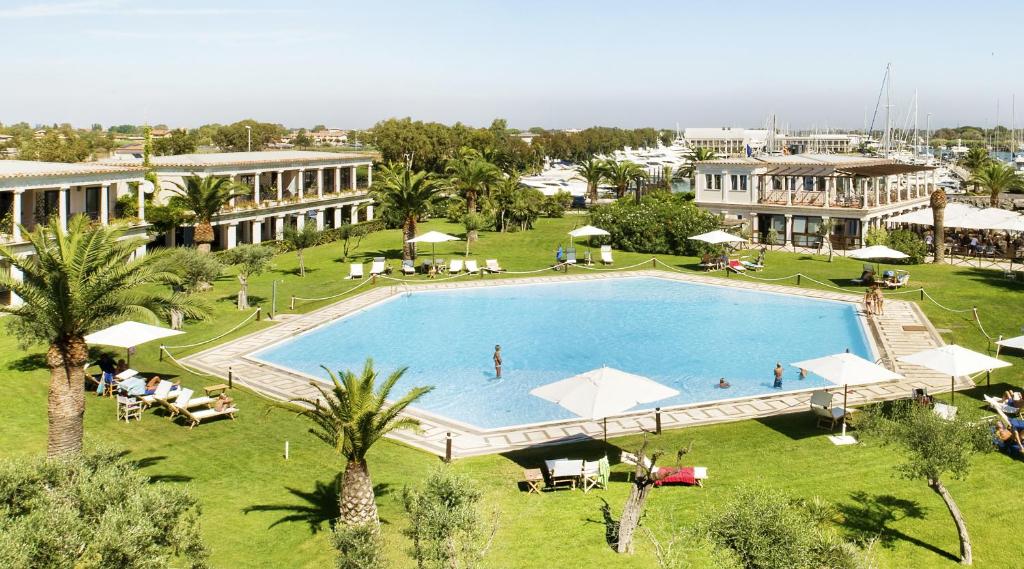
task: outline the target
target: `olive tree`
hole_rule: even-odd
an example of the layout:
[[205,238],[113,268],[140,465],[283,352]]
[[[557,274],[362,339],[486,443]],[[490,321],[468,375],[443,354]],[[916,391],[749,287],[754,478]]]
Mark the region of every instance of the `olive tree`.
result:
[[270,268],[274,252],[266,246],[249,244],[243,244],[222,253],[221,257],[224,262],[235,267],[240,286],[237,298],[237,307],[240,311],[250,308],[248,298],[248,285],[250,277],[258,275]]

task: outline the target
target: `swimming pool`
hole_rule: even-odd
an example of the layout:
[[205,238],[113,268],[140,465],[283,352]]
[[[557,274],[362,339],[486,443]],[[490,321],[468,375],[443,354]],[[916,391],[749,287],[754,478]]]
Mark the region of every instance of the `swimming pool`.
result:
[[[636,408],[652,408],[778,393],[772,386],[772,368],[780,360],[786,369],[782,390],[799,390],[831,385],[813,375],[801,381],[787,363],[849,350],[870,360],[875,358],[854,304],[651,277],[628,277],[585,281],[491,286],[450,290],[428,290],[405,293],[249,355],[258,360],[326,380],[321,364],[331,369],[361,369],[366,357],[373,356],[377,369],[385,374],[402,365],[409,368],[396,390],[399,394],[418,384],[436,387],[417,404],[419,409],[485,429],[574,418],[569,411],[528,394],[536,387],[605,365],[651,378],[681,391],[678,396]],[[495,344],[501,344],[504,358],[503,378],[496,381],[491,358]],[[732,383],[729,389],[716,388],[720,376]]]

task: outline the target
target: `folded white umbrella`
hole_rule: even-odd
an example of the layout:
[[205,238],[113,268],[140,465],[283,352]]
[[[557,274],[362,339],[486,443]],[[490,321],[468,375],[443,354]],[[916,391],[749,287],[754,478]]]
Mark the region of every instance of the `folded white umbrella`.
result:
[[435,249],[436,243],[443,242],[456,241],[460,238],[436,231],[431,231],[426,233],[405,241],[408,243],[430,243],[432,246],[432,252],[431,259],[433,264],[435,254]]
[[712,244],[733,243],[744,242],[748,241],[745,238],[731,234],[727,232],[719,230],[715,230],[710,232],[689,237],[688,239],[702,241]]
[[966,376],[980,372],[1011,366],[1010,363],[955,345],[948,345],[896,358],[902,362],[917,365],[951,376],[951,404],[954,396],[955,378],[959,376]]
[[903,376],[888,369],[851,353],[845,352],[819,358],[792,363],[791,365],[819,376],[833,384],[844,386],[843,412],[843,432],[845,436],[847,402],[849,385],[859,385],[872,384],[903,379]]
[[[182,331],[131,321],[126,321],[87,335],[83,338],[87,344],[92,344],[119,347],[128,349],[154,340],[182,334]],[[127,359],[130,363],[130,352]]]
[[678,391],[641,376],[608,367],[604,367],[533,389],[529,392],[533,395],[560,405],[579,416],[590,420],[605,419],[605,439],[607,435],[606,418],[623,412],[639,404],[652,402],[677,395]]

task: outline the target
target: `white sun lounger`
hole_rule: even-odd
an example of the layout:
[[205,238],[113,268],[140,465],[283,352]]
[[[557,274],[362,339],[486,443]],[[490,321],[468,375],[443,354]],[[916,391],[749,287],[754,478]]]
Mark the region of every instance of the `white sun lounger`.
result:
[[488,272],[495,273],[503,272],[505,269],[501,268],[496,259],[486,259],[486,269]]
[[463,260],[459,259],[452,259],[448,268],[448,273],[452,275],[460,273],[463,271]]
[[602,245],[600,251],[601,260],[603,264],[608,265],[613,264],[612,250],[610,245]]
[[184,410],[192,409],[197,407],[206,406],[215,401],[215,399],[208,396],[204,396],[196,398],[191,398],[194,393],[193,389],[181,388],[178,395],[174,400],[169,399],[163,403],[168,407],[171,412],[172,417],[180,413]]
[[384,274],[386,271],[386,261],[382,258],[376,258],[371,262],[370,274],[374,276]]
[[349,275],[346,279],[360,279],[364,276],[362,264],[352,263],[350,266],[350,271]]
[[403,260],[401,268],[402,273],[408,275],[416,273],[414,264],[412,260]]
[[140,398],[144,406],[151,406],[159,401],[163,401],[168,399],[173,395],[179,395],[176,392],[172,394],[172,390],[174,385],[171,381],[165,380],[160,380],[153,394],[148,395],[144,395]]
[[213,408],[207,408],[196,411],[192,411],[185,409],[180,409],[180,416],[184,417],[190,430],[204,420],[226,415],[234,421],[234,414],[239,411],[237,407],[232,406],[219,411]]
[[477,264],[476,260],[466,260],[465,263],[466,271],[471,274],[477,274],[480,270]]

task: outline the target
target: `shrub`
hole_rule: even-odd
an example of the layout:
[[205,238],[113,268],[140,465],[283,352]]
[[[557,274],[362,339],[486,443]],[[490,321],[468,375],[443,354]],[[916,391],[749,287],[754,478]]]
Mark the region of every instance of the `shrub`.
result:
[[370,524],[350,525],[340,523],[335,526],[332,540],[335,547],[338,551],[336,566],[339,569],[386,569],[387,564],[383,557],[383,544],[379,529]]
[[199,568],[206,566],[207,552],[203,544],[198,521],[200,510],[199,501],[183,486],[154,482],[114,450],[101,450],[71,457],[24,459],[10,459],[0,462],[0,566],[9,568],[70,567],[84,569],[117,567],[125,569],[176,566]]
[[217,256],[201,253],[195,247],[179,247],[166,256],[166,269],[177,274],[181,280],[180,284],[183,290],[188,293],[201,292],[212,288],[214,281],[222,274],[224,267]]
[[457,196],[451,196],[446,200],[436,202],[443,205],[444,210],[442,215],[450,222],[457,223],[461,220],[466,213],[466,207],[465,200]]
[[[380,219],[373,219],[375,220],[363,222],[356,224],[344,224],[339,227],[327,229],[320,231],[317,245],[321,245],[333,242],[364,236],[370,233],[387,229],[385,222]],[[294,252],[294,247],[285,241],[279,241],[275,243],[277,253]]]
[[714,230],[719,224],[718,217],[700,209],[679,195],[661,191],[648,193],[638,205],[632,198],[620,200],[611,204],[595,207],[591,212],[591,223],[610,232],[610,241],[618,248],[627,251],[661,254],[695,255],[704,250],[699,243],[688,239],[690,236]]
[[892,261],[896,263],[909,264],[918,264],[923,263],[927,252],[927,246],[921,238],[916,234],[907,230],[900,229],[889,232],[888,237],[888,246],[909,255],[908,259]]
[[566,191],[560,190],[553,195],[549,196],[545,196],[542,206],[542,213],[545,217],[554,218],[559,218],[563,217],[566,211],[571,207],[573,199],[572,195]]
[[868,246],[887,246],[889,241],[889,237],[887,229],[881,226],[869,228],[865,236],[865,244]]

